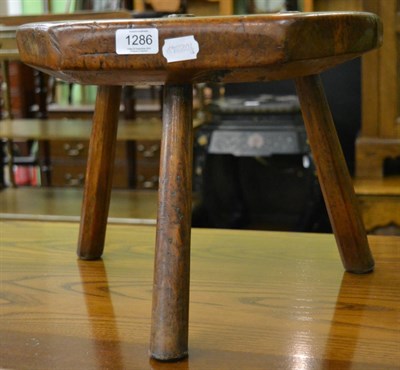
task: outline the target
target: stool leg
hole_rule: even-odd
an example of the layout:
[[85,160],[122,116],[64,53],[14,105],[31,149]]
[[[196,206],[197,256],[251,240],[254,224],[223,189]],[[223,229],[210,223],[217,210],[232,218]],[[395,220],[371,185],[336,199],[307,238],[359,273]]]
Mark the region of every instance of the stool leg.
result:
[[192,85],[165,85],[164,90],[163,117],[163,130],[160,169],[158,219],[157,227],[153,293],[152,324],[150,350],[150,355],[159,360],[174,360],[187,356],[188,348],[188,328],[190,260],[191,207],[192,189],[192,160],[193,140],[192,117]]
[[329,107],[324,92],[319,75],[313,75],[299,78],[295,80],[309,142],[316,165],[320,184],[343,264],[347,271],[357,273],[365,273],[373,270],[374,261],[370,251],[364,227],[358,208],[357,202],[351,178],[348,171],[337,135]]
[[92,260],[100,258],[103,252],[109,205],[111,192],[117,132],[121,90],[121,86],[99,86],[96,99],[92,130],[90,141],[81,216],[80,228],[77,254],[82,259]]

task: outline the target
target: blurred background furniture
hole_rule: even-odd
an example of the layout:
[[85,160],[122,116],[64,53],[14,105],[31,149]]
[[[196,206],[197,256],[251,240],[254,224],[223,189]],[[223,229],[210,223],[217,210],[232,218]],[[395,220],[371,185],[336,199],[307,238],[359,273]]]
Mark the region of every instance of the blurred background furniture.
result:
[[[4,82],[2,85],[3,107],[0,111],[2,120],[1,124],[2,128],[5,124],[4,119],[18,125],[18,119],[26,118],[44,119],[48,118],[48,107],[50,95],[49,79],[42,73],[34,70],[19,62],[19,54],[16,46],[15,37],[16,27],[24,23],[65,19],[73,20],[90,18],[94,19],[129,18],[133,15],[127,11],[118,11],[114,12],[78,12],[74,13],[0,17],[0,60],[2,67],[2,78]],[[18,183],[22,185],[51,185],[51,167],[50,163],[51,153],[50,142],[41,140],[39,146],[32,140],[22,140],[15,142],[19,138],[8,135],[6,141],[3,139],[0,151],[2,173],[1,180],[3,188],[6,184],[4,173],[4,163],[8,169],[8,181],[13,187]],[[66,175],[66,184],[70,179],[72,175]],[[25,120],[28,125],[34,121]],[[71,184],[76,183],[73,178]],[[41,169],[39,173],[36,168]]]
[[[371,115],[364,114],[361,119],[361,106],[376,110],[378,106],[378,89],[386,107],[380,110],[385,117],[396,109],[395,93],[386,94],[391,97],[385,101],[385,93],[388,89],[387,81],[394,87],[396,78],[391,78],[398,70],[398,43],[394,38],[396,33],[385,33],[385,43],[382,49],[363,57],[363,68],[359,60],[355,60],[326,72],[322,76],[347,164],[352,174],[356,173],[356,167],[370,168],[375,163],[383,178],[355,178],[356,191],[360,190],[361,207],[364,215],[368,218],[369,232],[400,229],[396,216],[400,209],[383,207],[381,201],[387,204],[398,199],[398,195],[382,190],[400,187],[400,173],[396,152],[400,146],[396,138],[364,136],[364,119],[372,123]],[[4,186],[16,182],[22,185],[34,185],[63,187],[82,186],[86,163],[81,155],[74,156],[88,144],[81,138],[66,138],[67,142],[42,140],[23,140],[20,135],[22,125],[27,125],[39,117],[77,119],[85,119],[87,125],[93,112],[94,88],[43,80],[43,75],[16,61],[9,61],[8,66],[11,75],[13,120],[32,119],[19,122],[16,130],[10,132],[8,123],[0,122],[0,132],[7,136],[7,141],[3,141],[5,165],[10,158],[24,166],[14,166],[15,171],[10,171],[10,167],[0,166],[0,176]],[[268,2],[232,0],[210,1],[205,0],[181,1],[118,1],[96,2],[86,0],[65,2],[61,9],[60,3],[43,1],[41,18],[61,19],[67,17],[64,11],[78,11],[96,17],[100,11],[109,17],[116,12],[133,14],[137,16],[151,16],[183,11],[197,15],[229,14],[248,11],[258,12],[268,8]],[[158,186],[158,160],[159,138],[141,136],[141,141],[119,142],[122,146],[118,163],[129,172],[117,183],[118,188],[145,189],[156,190]],[[389,0],[384,2],[356,0],[299,0],[279,2],[288,10],[322,11],[333,10],[369,10],[381,13],[386,30],[398,30],[398,9],[394,11],[395,1]],[[128,87],[124,91],[121,119],[134,122],[137,117],[158,120],[161,130],[159,97],[162,91]],[[263,157],[261,161],[256,157],[236,157],[225,155],[225,165],[239,171],[239,167],[253,172],[252,176],[268,187],[270,183],[265,165],[275,163],[275,157]],[[282,81],[280,85],[263,84],[235,88],[229,85],[221,86],[225,97],[231,99],[243,94],[252,100],[249,91],[276,95],[295,94],[294,86]],[[313,220],[302,230],[330,232],[330,228],[323,202],[317,192],[312,192]],[[269,228],[268,223],[259,222],[256,217],[267,218],[269,214],[257,214],[251,202],[240,209],[238,222],[225,223],[224,227],[245,227]],[[213,161],[222,159],[212,154],[204,155],[207,146],[195,144],[199,150],[196,154],[195,191],[204,192],[198,187],[206,173],[205,164],[214,167]],[[0,17],[2,25],[0,51],[3,55],[9,41],[15,44],[12,25],[21,23],[21,16]],[[304,168],[300,160],[282,162],[275,168],[277,172],[293,173],[294,184],[303,181],[302,173],[309,173],[313,168]],[[216,213],[216,206],[221,201],[211,193],[207,200],[215,199],[204,214],[204,207],[197,209],[194,219],[197,225],[209,224],[212,219],[207,212]],[[359,160],[359,149],[355,150],[355,142],[360,131],[358,142],[375,143],[366,145],[363,156],[367,153],[373,160]],[[243,194],[268,200],[248,183],[241,186]],[[376,85],[380,74],[384,74],[386,82],[379,89],[360,81],[366,79]],[[375,217],[371,202],[380,204],[379,208],[391,217]],[[372,131],[389,131],[380,127],[386,124],[375,121]],[[286,211],[287,220],[281,224],[281,228],[291,227],[290,216]],[[36,16],[23,16],[26,21],[36,21]],[[385,60],[386,65],[381,64],[379,73],[377,60]],[[303,193],[318,187],[302,187]],[[367,95],[369,100],[365,105],[360,103]],[[11,144],[11,134],[19,132]],[[305,200],[298,199],[297,210]],[[44,14],[61,10],[63,14]],[[3,106],[3,121],[8,110]],[[235,197],[236,204],[242,204],[240,198]],[[202,153],[204,160],[196,157],[198,153]],[[398,131],[399,124],[394,124],[393,128]],[[35,171],[27,170],[33,164]],[[376,62],[369,63],[371,56]],[[270,204],[271,208],[281,206]],[[11,179],[16,172],[16,180]],[[290,187],[289,182],[285,181],[286,186]],[[388,16],[391,21],[386,25]],[[361,79],[361,67],[364,71]],[[337,76],[346,76],[343,80]],[[54,152],[56,148],[65,148]],[[243,210],[252,217],[247,217]]]
[[378,179],[386,176],[400,175],[400,2],[395,0],[380,1],[376,0],[364,0],[364,10],[378,14],[382,19],[384,26],[384,41],[381,49],[364,56],[362,76],[363,80],[363,98],[362,105],[363,111],[361,132],[356,144],[356,178]]

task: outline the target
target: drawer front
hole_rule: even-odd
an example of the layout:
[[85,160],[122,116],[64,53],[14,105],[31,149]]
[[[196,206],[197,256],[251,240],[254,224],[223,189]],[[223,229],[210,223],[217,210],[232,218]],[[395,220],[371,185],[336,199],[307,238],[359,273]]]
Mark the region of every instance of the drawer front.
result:
[[[89,140],[60,140],[54,141],[50,141],[50,154],[51,158],[63,159],[68,160],[87,160],[89,148]],[[127,156],[127,148],[126,150],[127,143],[122,141],[118,141],[116,147],[116,160],[126,160]]]
[[156,167],[141,167],[137,168],[136,177],[136,188],[139,189],[158,189],[159,174],[159,170],[158,166],[154,166]]
[[160,141],[138,141],[136,144],[136,169],[135,173],[136,181],[136,189],[158,189],[159,170],[160,156]]
[[50,141],[50,154],[51,158],[62,158],[70,160],[77,159],[83,160],[82,159],[86,160],[88,155],[89,142],[84,140],[81,141],[77,140],[70,140],[66,141]]
[[137,141],[136,146],[136,155],[137,161],[148,160],[153,160],[159,163],[160,155],[160,142],[158,141],[145,141],[141,140],[143,141]]
[[[48,142],[50,164],[49,169],[51,186],[70,187],[79,187],[84,185],[86,166],[89,148],[89,140],[53,140]],[[127,147],[127,142],[121,141],[116,144],[116,154],[113,181],[113,187],[120,188],[129,188],[128,176],[129,178]],[[45,151],[44,149],[46,144],[42,142],[40,154],[41,158],[41,162],[45,163]]]
[[50,170],[51,180],[51,186],[72,187],[80,187],[84,185],[86,166],[81,164],[80,165],[76,164],[59,164],[53,163]]
[[[68,187],[81,187],[84,185],[86,169],[86,164],[57,163],[53,162],[51,166],[51,186]],[[115,166],[114,170],[113,181],[113,188],[128,188],[128,172],[126,167],[120,164]]]

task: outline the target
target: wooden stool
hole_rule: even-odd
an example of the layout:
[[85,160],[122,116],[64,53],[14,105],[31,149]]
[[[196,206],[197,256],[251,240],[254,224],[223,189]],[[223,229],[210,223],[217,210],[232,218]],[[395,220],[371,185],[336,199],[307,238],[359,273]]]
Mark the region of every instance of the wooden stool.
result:
[[345,270],[356,273],[370,272],[374,265],[362,221],[357,208],[352,182],[347,169],[318,73],[379,46],[381,42],[381,23],[372,13],[343,13],[285,13],[270,15],[218,17],[176,17],[160,19],[125,20],[30,24],[20,27],[16,35],[22,61],[65,81],[99,85],[93,121],[79,238],[78,255],[84,259],[99,259],[103,250],[111,188],[121,86],[127,84],[164,84],[163,124],[153,300],[151,344],[150,352],[153,357],[162,360],[178,359],[187,355],[188,333],[192,165],[192,84],[200,82],[226,83],[288,79],[295,79],[310,144],[318,171],[319,179]]

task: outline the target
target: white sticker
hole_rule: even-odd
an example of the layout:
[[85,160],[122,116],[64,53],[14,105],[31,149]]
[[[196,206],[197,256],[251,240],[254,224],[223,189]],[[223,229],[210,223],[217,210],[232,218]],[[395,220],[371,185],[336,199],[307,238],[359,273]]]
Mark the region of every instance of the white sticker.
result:
[[158,29],[154,28],[145,28],[141,29],[120,29],[116,31],[116,53],[121,55],[136,54],[157,54],[159,50]]
[[199,51],[199,43],[195,40],[193,35],[189,36],[180,37],[176,38],[166,39],[162,49],[162,52],[168,63],[196,59]]

